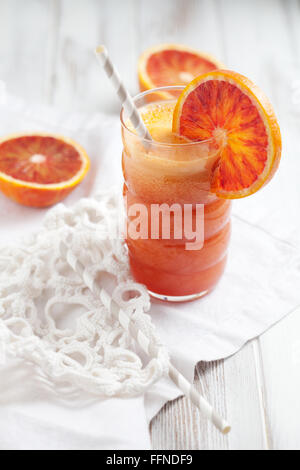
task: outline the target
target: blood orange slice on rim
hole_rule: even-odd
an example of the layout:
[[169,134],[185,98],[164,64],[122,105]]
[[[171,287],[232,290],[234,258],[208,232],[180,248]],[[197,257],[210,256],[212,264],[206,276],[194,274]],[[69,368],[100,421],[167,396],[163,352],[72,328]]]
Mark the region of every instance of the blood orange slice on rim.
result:
[[220,151],[211,175],[211,191],[224,198],[240,198],[248,196],[256,192],[272,178],[279,164],[281,153],[281,138],[280,129],[272,107],[265,95],[247,78],[235,72],[224,70],[217,70],[198,77],[187,86],[179,98],[174,111],[173,120],[173,131],[192,141],[200,141],[213,138],[220,144]]
[[223,64],[212,56],[194,49],[182,45],[170,44],[165,44],[147,49],[140,57],[138,65],[138,73],[141,91],[149,90],[158,87],[177,85],[186,85],[199,75],[215,69],[223,68]]
[[30,135],[16,135],[0,139],[0,188],[3,193],[20,204],[33,207],[44,207],[52,205],[60,201],[70,193],[83,179],[89,168],[89,159],[82,147],[68,138],[45,134],[32,134]]

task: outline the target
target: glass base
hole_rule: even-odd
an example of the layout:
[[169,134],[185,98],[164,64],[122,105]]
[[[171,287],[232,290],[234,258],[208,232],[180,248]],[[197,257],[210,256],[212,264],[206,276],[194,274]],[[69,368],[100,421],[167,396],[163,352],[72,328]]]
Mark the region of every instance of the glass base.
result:
[[210,290],[203,291],[199,293],[183,296],[174,296],[158,294],[148,290],[149,294],[154,298],[158,299],[162,301],[171,302],[186,302],[195,300],[200,298],[208,294]]

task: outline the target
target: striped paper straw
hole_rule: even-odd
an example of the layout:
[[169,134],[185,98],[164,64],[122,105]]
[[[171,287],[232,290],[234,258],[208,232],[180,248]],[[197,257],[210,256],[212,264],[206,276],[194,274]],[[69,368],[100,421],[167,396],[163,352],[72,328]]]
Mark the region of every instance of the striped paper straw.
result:
[[[130,317],[117,303],[104,288],[101,288],[85,266],[81,263],[67,247],[65,243],[61,240],[60,247],[61,255],[65,258],[71,267],[81,278],[85,284],[96,297],[100,298],[105,307],[111,312],[115,319],[119,321],[122,326],[135,340],[150,357],[156,357],[158,352],[157,347],[152,344],[144,333],[138,329],[134,322]],[[229,433],[231,428],[228,424],[199,393],[195,387],[170,363],[169,366],[169,376],[182,392],[197,406],[204,416],[210,420],[223,434]]]
[[146,139],[151,141],[152,138],[143,121],[134,103],[132,98],[127,90],[124,85],[120,77],[118,72],[112,63],[107,51],[106,47],[102,45],[96,48],[96,55],[103,67],[108,77],[111,81],[115,89],[123,107],[124,107],[125,111],[141,139]]

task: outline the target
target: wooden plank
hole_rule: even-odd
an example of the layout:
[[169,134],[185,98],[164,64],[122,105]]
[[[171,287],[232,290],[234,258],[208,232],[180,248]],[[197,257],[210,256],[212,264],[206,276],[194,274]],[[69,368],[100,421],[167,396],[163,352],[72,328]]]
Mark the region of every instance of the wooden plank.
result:
[[294,312],[281,322],[264,334],[259,340],[265,385],[266,403],[266,409],[270,427],[272,431],[272,440],[271,445],[274,450],[300,450],[300,402],[299,398],[300,392],[300,308],[297,308]]
[[48,104],[52,104],[54,100],[54,91],[56,86],[56,82],[57,78],[55,72],[59,46],[58,42],[60,27],[61,5],[60,0],[51,0],[49,9],[48,32],[48,37],[46,53],[46,59],[47,57],[44,85],[44,94],[45,100]]
[[259,0],[246,1],[226,0],[219,0],[217,3],[222,13],[224,33],[224,39],[226,50],[228,67],[233,69],[249,77],[263,89],[270,97],[272,101],[276,100],[276,91],[272,87],[277,85],[274,79],[276,71],[280,72],[280,64],[289,62],[295,57],[292,49],[287,19],[287,5],[290,3],[278,0],[264,0],[263,2]]
[[207,398],[222,415],[226,416],[232,426],[232,432],[227,436],[223,436],[206,420],[202,418],[200,412],[185,398],[180,398],[166,405],[152,421],[151,429],[153,448],[162,449],[241,450],[262,450],[268,448],[267,427],[264,412],[264,397],[262,393],[263,387],[260,371],[260,359],[256,352],[257,345],[256,340],[246,345],[238,354],[227,359],[210,363],[199,363],[196,369],[195,380],[195,385]]
[[99,1],[95,0],[63,0],[60,4],[58,50],[54,74],[53,102],[58,107],[70,110],[101,111],[111,113],[120,111],[120,105],[115,93],[105,74],[98,65],[94,52],[96,46],[102,43],[106,44],[112,59],[116,64],[125,83],[134,94],[137,90],[136,81],[135,38],[133,24],[133,4],[131,0],[124,2],[118,2],[116,9],[115,3],[108,0]]
[[282,0],[280,4],[282,11],[282,19],[285,24],[285,28],[289,42],[289,45],[287,53],[293,55],[296,62],[299,58],[300,50],[300,37],[299,30],[300,8],[300,4],[299,0],[292,0],[286,1]]
[[269,448],[269,441],[268,437],[270,433],[269,427],[265,412],[265,386],[261,371],[261,358],[258,352],[258,341],[255,339],[246,345],[235,355],[225,361],[226,402],[229,419],[232,424],[232,431],[229,436],[229,446],[230,450],[264,450]]
[[[192,450],[202,449],[201,450],[216,448],[221,449],[228,449],[228,439],[213,429],[212,425],[205,420],[201,418],[197,409],[184,396],[167,404],[153,420],[151,424],[151,428],[152,444],[154,449],[181,450],[187,449]],[[224,361],[209,363],[199,363],[195,371],[195,387],[205,393],[206,397],[211,401],[214,394],[220,391],[219,386],[222,388],[224,381],[219,379],[223,371]],[[225,405],[224,401],[220,407],[224,410]],[[224,394],[220,395],[224,398]]]
[[[300,406],[299,402],[300,382],[300,343],[299,339],[300,321],[300,309],[296,309],[292,314],[259,338],[259,351],[262,361],[262,373],[265,384],[265,398],[268,426],[271,431],[269,437],[269,446],[273,449],[300,449]],[[294,61],[298,59],[300,47],[300,3],[295,1],[289,2],[272,2],[273,14],[268,27],[264,35],[264,41],[261,40],[263,51],[268,47],[269,57],[272,57],[273,75],[265,76],[266,84],[270,89],[274,88],[276,73],[284,73],[287,66],[286,87],[291,87],[292,83],[288,81],[289,68]],[[292,220],[282,219],[282,230],[294,225]],[[263,19],[258,17],[261,32]],[[292,154],[285,157],[293,158]],[[299,285],[294,287],[299,290]],[[282,212],[284,218],[284,208]],[[300,239],[295,238],[295,242]]]
[[52,4],[51,0],[42,1],[34,0],[26,2],[21,2],[18,0],[0,1],[0,78],[7,83],[7,87],[10,92],[23,97],[30,101],[43,101],[45,98],[45,83],[48,79],[48,55],[51,45],[51,39],[48,35]]
[[162,43],[183,43],[198,48],[216,55],[221,60],[225,60],[225,52],[223,47],[222,32],[222,21],[216,3],[209,0],[163,0],[152,0],[150,7],[148,0],[141,0],[136,2],[137,11],[136,14],[136,24],[139,48],[141,53],[146,47]]

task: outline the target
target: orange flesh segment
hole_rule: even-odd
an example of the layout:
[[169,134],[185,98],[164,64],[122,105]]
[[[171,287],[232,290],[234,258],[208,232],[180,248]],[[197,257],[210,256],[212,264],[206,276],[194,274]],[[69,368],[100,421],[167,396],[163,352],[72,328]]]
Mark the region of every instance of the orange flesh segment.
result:
[[33,136],[24,136],[5,141],[0,144],[0,172],[19,180],[40,184],[58,184],[72,179],[80,170],[83,164],[82,159],[78,151],[71,145],[56,138],[51,137]]
[[165,50],[152,54],[148,59],[146,71],[152,82],[156,87],[178,85],[185,85],[198,75],[208,72],[217,68],[216,64],[196,54],[186,51],[169,49],[171,50]]
[[220,159],[213,175],[212,191],[220,191],[233,192],[243,190],[252,186],[265,169],[268,159],[268,137],[265,124],[256,106],[246,94],[237,86],[222,80],[208,80],[196,87],[187,97],[182,107],[179,125],[179,133],[189,139],[195,141],[200,141],[213,137],[221,139],[224,146],[220,153]]

